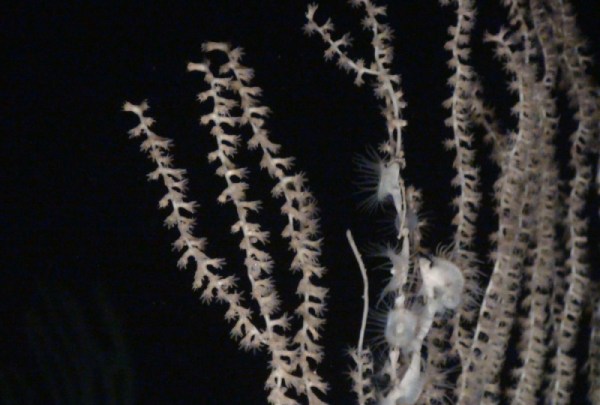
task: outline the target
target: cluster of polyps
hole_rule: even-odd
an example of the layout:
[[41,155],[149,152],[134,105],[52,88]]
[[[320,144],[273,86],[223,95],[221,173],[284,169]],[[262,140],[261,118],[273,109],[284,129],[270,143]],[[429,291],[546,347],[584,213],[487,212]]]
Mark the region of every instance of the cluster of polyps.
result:
[[[463,277],[458,267],[448,260],[437,257],[423,257],[418,260],[422,279],[421,295],[426,298],[424,306],[417,311],[403,306],[407,298],[403,295],[396,297],[394,308],[390,309],[386,317],[385,336],[387,343],[392,347],[402,348],[407,346],[414,340],[419,323],[422,323],[423,313],[441,314],[446,310],[455,310],[460,303],[464,282]],[[403,261],[398,259],[397,264]]]
[[[380,395],[380,404],[413,404],[417,401],[426,382],[427,372],[421,365],[421,353],[424,340],[432,327],[434,318],[448,310],[454,310],[459,306],[464,285],[464,278],[459,268],[450,261],[440,257],[430,256],[417,259],[421,284],[416,296],[422,299],[412,301],[411,306],[402,288],[390,288],[395,294],[393,305],[385,315],[385,328],[384,335],[389,355],[381,372],[392,381],[397,380],[388,392]],[[402,251],[398,253],[387,251],[392,264],[390,285],[403,287],[407,282],[409,267],[409,256],[404,254],[408,251],[408,238],[404,238]]]
[[[374,151],[370,151],[367,158],[358,160],[360,175],[360,185],[367,196],[365,207],[372,208],[383,205],[390,205],[394,208],[400,248],[386,247],[381,255],[386,259],[391,277],[388,284],[382,291],[380,301],[389,302],[389,306],[383,314],[379,314],[377,323],[382,324],[383,338],[377,339],[384,343],[387,356],[379,371],[386,388],[376,389],[362,370],[375,368],[364,363],[352,377],[364,378],[355,382],[355,389],[363,390],[363,401],[359,392],[359,403],[366,403],[376,399],[381,404],[414,404],[419,398],[432,371],[422,364],[422,350],[425,338],[431,330],[435,316],[459,308],[464,286],[464,278],[460,269],[451,260],[438,256],[423,255],[420,246],[418,205],[415,201],[415,191],[405,189],[400,173],[400,165],[381,157]],[[365,362],[363,357],[355,355],[355,359]],[[359,342],[359,354],[364,352]],[[374,391],[364,390],[368,385]]]

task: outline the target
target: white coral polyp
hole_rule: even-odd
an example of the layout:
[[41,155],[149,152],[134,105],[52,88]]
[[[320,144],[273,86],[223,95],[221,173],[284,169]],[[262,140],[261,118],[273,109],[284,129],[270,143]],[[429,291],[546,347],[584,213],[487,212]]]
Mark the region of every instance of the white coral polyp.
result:
[[395,308],[388,313],[385,330],[385,337],[388,344],[392,347],[403,348],[408,347],[415,338],[418,319],[416,315],[406,308]]
[[430,259],[424,258],[420,258],[419,264],[423,281],[423,287],[428,299],[431,299],[436,306],[437,311],[444,309],[455,309],[459,306],[464,285],[464,278],[459,268],[450,261],[438,257],[434,257]]

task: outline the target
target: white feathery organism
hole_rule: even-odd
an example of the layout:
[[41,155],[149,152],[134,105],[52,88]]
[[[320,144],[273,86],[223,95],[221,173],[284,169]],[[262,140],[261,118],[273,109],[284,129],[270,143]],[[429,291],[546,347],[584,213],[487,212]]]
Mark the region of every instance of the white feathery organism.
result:
[[404,253],[399,246],[392,244],[375,246],[371,250],[370,256],[378,258],[382,258],[386,261],[373,269],[373,270],[378,269],[383,270],[389,273],[389,278],[387,284],[380,293],[377,303],[378,304],[384,301],[387,297],[392,296],[397,293],[408,280],[409,258],[408,254]]
[[423,283],[424,292],[428,299],[432,299],[437,313],[444,309],[456,309],[461,301],[461,296],[464,285],[464,278],[459,268],[450,261],[439,257],[432,256],[431,258],[420,257],[419,262]]
[[355,158],[355,162],[357,169],[359,194],[364,195],[365,199],[360,203],[360,207],[367,211],[371,212],[389,201],[393,201],[395,205],[400,204],[401,193],[400,186],[400,168],[398,162],[391,162],[383,160],[379,154],[372,148],[368,148],[365,155],[359,155]]
[[394,308],[388,312],[385,328],[385,338],[389,346],[395,348],[401,348],[408,347],[411,342],[415,339],[417,327],[419,320],[417,316],[410,310],[401,306],[400,308]]

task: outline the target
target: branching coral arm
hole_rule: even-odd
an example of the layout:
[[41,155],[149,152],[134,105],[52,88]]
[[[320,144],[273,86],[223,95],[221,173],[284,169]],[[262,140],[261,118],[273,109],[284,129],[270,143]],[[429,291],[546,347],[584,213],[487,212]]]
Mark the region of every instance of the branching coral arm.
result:
[[240,233],[242,237],[240,247],[245,254],[246,273],[251,286],[251,293],[260,310],[260,315],[265,324],[265,339],[271,355],[271,373],[266,385],[270,392],[269,400],[272,404],[295,403],[288,395],[288,390],[292,387],[298,390],[301,384],[294,372],[297,360],[295,351],[291,347],[285,332],[290,326],[286,314],[279,314],[279,300],[271,275],[274,263],[270,255],[262,248],[268,243],[269,233],[262,230],[260,225],[250,219],[249,214],[253,211],[258,211],[261,203],[257,201],[247,201],[245,192],[249,186],[245,181],[247,170],[236,166],[233,160],[242,138],[232,133],[229,128],[234,128],[240,123],[242,118],[234,114],[234,108],[238,105],[238,101],[227,96],[227,92],[231,90],[232,77],[218,77],[213,74],[208,63],[196,64],[189,63],[188,70],[202,72],[206,83],[211,87],[199,95],[199,100],[210,100],[213,104],[213,110],[202,117],[200,121],[204,125],[210,126],[210,132],[217,142],[217,149],[209,154],[209,162],[215,162],[219,165],[215,173],[225,179],[226,187],[217,200],[221,203],[231,202],[235,208],[239,220],[231,228],[232,233]]
[[[302,326],[291,341],[299,346],[299,359],[298,363],[302,370],[303,381],[310,404],[317,404],[321,402],[314,393],[313,388],[325,393],[327,389],[327,385],[310,365],[312,361],[318,365],[323,357],[323,350],[318,341],[323,324],[327,289],[316,285],[314,281],[321,278],[325,273],[325,268],[319,265],[319,258],[321,251],[317,210],[315,200],[308,188],[303,175],[290,173],[293,166],[293,158],[279,156],[280,146],[269,139],[268,132],[264,127],[264,121],[269,111],[259,103],[260,90],[251,86],[252,71],[239,63],[243,52],[240,47],[227,51],[228,62],[220,68],[221,74],[230,71],[234,79],[231,85],[239,95],[242,112],[242,123],[251,126],[252,136],[247,142],[250,149],[259,149],[262,154],[261,165],[277,183],[272,192],[274,196],[284,197],[285,203],[280,209],[289,221],[281,235],[289,240],[290,248],[295,254],[290,270],[301,272],[302,278],[298,285],[297,294],[303,299],[296,312],[302,320]],[[208,43],[207,52],[212,47]]]
[[173,158],[170,154],[173,144],[172,140],[158,136],[150,128],[154,122],[153,118],[144,116],[149,107],[146,102],[136,105],[126,101],[123,107],[124,111],[134,113],[139,119],[139,124],[129,132],[131,137],[145,137],[140,149],[157,165],[157,169],[152,172],[148,176],[150,180],[161,180],[167,189],[167,192],[158,205],[162,208],[171,207],[172,211],[164,223],[169,227],[176,227],[179,233],[179,237],[174,244],[175,249],[184,252],[178,263],[179,268],[187,267],[191,261],[195,264],[194,289],[203,289],[202,298],[204,302],[210,302],[215,299],[229,305],[225,318],[235,323],[231,333],[232,337],[240,339],[240,344],[245,350],[258,348],[265,340],[264,333],[257,328],[251,320],[251,310],[243,305],[241,294],[236,290],[236,278],[232,276],[223,277],[216,272],[223,267],[224,259],[209,258],[204,251],[207,240],[193,236],[194,220],[192,216],[195,212],[197,204],[191,201],[186,201],[185,197],[187,181],[185,177],[185,170],[173,168]]

